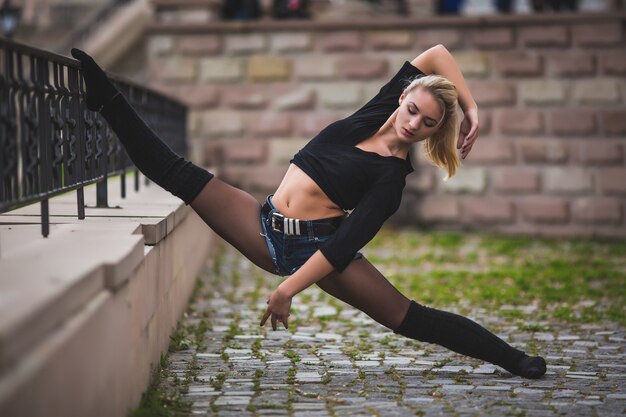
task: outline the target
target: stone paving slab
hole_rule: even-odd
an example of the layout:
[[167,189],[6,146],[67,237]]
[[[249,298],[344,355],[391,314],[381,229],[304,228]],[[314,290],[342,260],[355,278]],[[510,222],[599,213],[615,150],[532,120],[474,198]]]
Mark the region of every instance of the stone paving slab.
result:
[[[171,375],[190,376],[192,380],[183,396],[193,416],[300,416],[304,417],[363,416],[579,416],[612,417],[626,414],[626,329],[610,322],[587,324],[560,323],[549,331],[521,331],[497,313],[477,308],[468,314],[517,347],[544,355],[548,360],[548,373],[540,380],[528,380],[513,376],[499,367],[456,354],[441,347],[406,339],[377,324],[362,313],[330,297],[314,286],[294,298],[289,330],[272,331],[269,323],[262,329],[258,324],[265,309],[265,299],[281,280],[256,268],[234,250],[226,247],[201,278],[203,285],[182,325],[197,337],[188,348],[170,355],[167,373],[171,376],[161,383],[163,389],[172,390],[176,384]],[[506,306],[502,309],[524,307]]]

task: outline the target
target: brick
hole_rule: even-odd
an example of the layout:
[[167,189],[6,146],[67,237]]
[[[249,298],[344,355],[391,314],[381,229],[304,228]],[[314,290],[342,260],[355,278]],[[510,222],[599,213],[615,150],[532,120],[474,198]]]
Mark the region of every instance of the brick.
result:
[[555,80],[532,80],[530,81],[520,81],[518,85],[518,93],[522,101],[527,104],[534,105],[555,105],[564,104],[567,97],[567,89],[565,83]]
[[269,147],[268,164],[273,165],[287,166],[287,165],[294,155],[308,143],[309,139],[273,139],[269,141]]
[[203,157],[201,160],[201,165],[208,167],[218,166],[223,160],[222,153],[222,149],[221,145],[214,141],[210,141],[208,142],[202,141],[203,149],[202,148]]
[[367,34],[367,45],[374,50],[402,50],[411,47],[413,39],[411,31],[375,31]]
[[501,168],[495,168],[490,171],[494,188],[497,192],[504,193],[535,193],[540,191],[540,177],[539,172],[535,169],[531,169],[524,167],[505,167]]
[[497,140],[483,139],[475,142],[470,153],[465,160],[467,163],[495,164],[505,164],[515,162],[515,157],[513,145],[511,142],[504,140]]
[[602,73],[609,75],[626,75],[626,54],[624,54],[622,50],[614,51],[601,57],[600,62],[601,60]]
[[560,111],[555,111],[550,114],[550,121],[552,133],[556,135],[573,136],[584,136],[594,134],[597,129],[596,116],[594,112],[579,110],[562,110]]
[[519,147],[524,161],[532,163],[563,163],[567,161],[569,154],[567,145],[561,141],[547,140],[544,139],[540,140],[526,140],[520,143]]
[[524,220],[536,223],[564,223],[568,221],[569,217],[569,204],[564,200],[559,198],[547,197],[528,197],[517,202],[517,207],[521,215]]
[[585,104],[608,105],[619,103],[621,99],[620,88],[618,80],[604,79],[594,79],[590,80],[580,80],[574,84],[574,98],[578,103]]
[[415,192],[420,193],[424,193],[429,192],[434,190],[435,184],[435,176],[433,170],[420,169],[415,173],[406,177],[406,189]]
[[544,169],[543,176],[544,191],[563,194],[579,194],[589,192],[593,189],[593,178],[590,170],[578,167],[550,167]]
[[163,35],[153,35],[148,38],[148,56],[150,57],[161,56],[169,54],[173,52],[175,43],[173,36]]
[[291,64],[291,60],[280,57],[270,56],[253,56],[248,61],[247,73],[249,78],[254,81],[285,81],[290,79],[292,73]]
[[251,34],[229,34],[226,38],[224,48],[225,52],[232,55],[244,55],[264,52],[267,48],[267,40],[266,35],[259,33],[255,33]]
[[323,80],[334,79],[337,74],[337,69],[336,58],[322,55],[311,55],[299,57],[294,62],[294,76],[299,80]]
[[604,129],[606,135],[626,135],[626,111],[610,111],[602,114],[602,121]]
[[228,107],[238,109],[260,109],[266,107],[269,101],[269,98],[266,89],[260,86],[242,85],[229,85],[221,88],[221,95],[223,98],[223,103]]
[[[491,112],[482,110],[480,110],[478,116],[480,130],[480,134],[482,135],[486,135],[490,133],[492,125],[492,121]],[[462,114],[459,114],[459,118],[461,119]]]
[[512,28],[502,27],[504,28],[486,28],[474,30],[470,32],[470,41],[476,48],[495,49],[510,48],[514,46],[515,40]]
[[443,183],[443,191],[451,193],[469,193],[473,194],[482,193],[486,190],[487,180],[486,170],[484,168],[474,167],[463,167],[454,177],[444,182]]
[[626,194],[626,168],[605,168],[596,170],[596,179],[600,191],[604,194]]
[[454,57],[460,69],[464,76],[469,78],[474,77],[486,77],[490,72],[488,56],[484,53],[478,52],[458,52],[453,54]]
[[344,83],[326,84],[320,85],[318,89],[318,95],[320,102],[323,107],[332,109],[345,108],[355,109],[357,105],[362,99],[362,89],[359,83]]
[[572,216],[573,220],[582,223],[605,224],[618,224],[622,223],[622,204],[619,199],[602,198],[594,197],[592,198],[581,198],[574,201],[571,206]]
[[270,166],[262,165],[253,167],[247,180],[247,187],[253,190],[261,190],[267,193],[275,191],[284,176],[287,168],[284,166]]
[[156,81],[164,81],[187,82],[195,81],[198,71],[198,63],[197,59],[177,57],[169,57],[167,58],[157,58],[151,61],[150,62],[150,79]]
[[219,53],[222,51],[223,41],[221,36],[212,34],[213,35],[192,35],[180,37],[178,43],[178,50],[184,55],[214,55]]
[[200,62],[200,80],[204,82],[211,82],[220,83],[241,81],[243,74],[243,60],[239,58],[227,58],[222,57],[218,58],[203,58]]
[[572,28],[572,36],[576,44],[582,46],[602,46],[618,44],[622,42],[622,30],[621,23],[604,23],[600,24],[584,24],[574,25]]
[[311,50],[313,44],[312,39],[312,35],[308,33],[301,33],[293,32],[291,33],[279,33],[270,35],[270,48],[272,52],[281,53],[306,52]]
[[194,109],[188,109],[186,119],[186,124],[189,136],[195,136],[200,134],[200,130],[202,121],[202,111],[192,110]]
[[317,39],[319,49],[324,52],[354,52],[363,50],[364,41],[361,33],[355,32],[342,31],[340,32],[333,32],[321,35]]
[[280,136],[284,137],[290,135],[292,130],[291,116],[289,113],[281,112],[266,112],[253,116],[251,116],[247,124],[248,128],[248,131],[254,135],[265,137],[275,136]]
[[440,43],[450,50],[458,48],[462,46],[464,41],[464,38],[461,31],[456,29],[439,29],[430,28],[426,29],[422,29],[417,31],[414,38],[413,47],[417,50],[424,50]]
[[177,98],[188,106],[194,108],[207,108],[214,107],[218,104],[219,98],[219,91],[215,86],[207,85],[187,84],[189,85],[180,85],[177,89],[176,94]]
[[457,197],[450,196],[427,196],[419,201],[417,209],[420,220],[427,222],[453,222],[459,220],[461,213]]
[[494,56],[494,67],[498,73],[504,76],[538,76],[543,74],[544,67],[542,58],[538,55],[533,55],[525,53],[513,52],[501,52]]
[[476,81],[474,80],[468,84],[474,98],[480,107],[500,106],[513,105],[516,100],[516,90],[514,84],[504,81]]
[[372,79],[379,78],[387,74],[388,64],[387,59],[381,58],[369,58],[362,56],[353,56],[342,59],[339,63],[339,67],[343,76],[350,79]]
[[514,207],[511,201],[496,197],[468,197],[462,200],[462,211],[466,221],[473,223],[511,223],[514,219]]
[[201,132],[208,136],[239,136],[242,134],[244,125],[241,112],[233,111],[222,111],[210,110],[202,113],[201,118]]
[[222,143],[222,155],[226,163],[235,163],[239,162],[256,163],[260,163],[265,161],[267,157],[268,145],[266,140],[241,140],[234,139],[230,140],[227,140]]
[[518,36],[522,44],[526,46],[545,47],[564,47],[569,45],[570,40],[569,33],[566,27],[554,25],[554,26],[541,25],[539,26],[523,27],[518,30]]
[[505,109],[501,112],[499,120],[501,132],[505,134],[513,134],[534,135],[542,133],[544,129],[544,124],[543,115],[540,111],[532,110]]
[[622,144],[611,141],[601,141],[595,140],[590,143],[586,141],[580,144],[578,157],[577,159],[582,163],[588,165],[608,165],[623,164],[624,158],[624,148]]
[[252,176],[253,167],[249,165],[227,164],[223,164],[219,169],[219,175],[222,180],[234,186],[243,188],[247,186],[247,180]]
[[595,74],[596,70],[596,59],[591,53],[552,53],[546,58],[547,64],[548,74],[556,76],[591,76]]
[[272,90],[272,96],[274,99],[270,106],[271,109],[276,110],[306,110],[311,109],[315,106],[316,94],[312,87],[299,87],[301,88],[278,91]]
[[344,117],[344,115],[335,113],[326,113],[317,111],[315,112],[308,112],[294,117],[294,134],[306,137],[312,137],[316,135],[324,128],[330,124]]

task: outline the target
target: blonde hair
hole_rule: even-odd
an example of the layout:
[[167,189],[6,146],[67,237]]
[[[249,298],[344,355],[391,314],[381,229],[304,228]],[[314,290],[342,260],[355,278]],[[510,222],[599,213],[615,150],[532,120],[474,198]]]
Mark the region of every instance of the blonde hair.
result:
[[424,141],[424,148],[429,159],[437,166],[447,170],[447,176],[443,179],[446,180],[454,176],[461,163],[459,156],[456,150],[457,134],[457,119],[458,121],[457,108],[458,94],[455,85],[447,79],[438,75],[428,75],[413,79],[404,91],[407,94],[416,89],[422,89],[430,93],[439,104],[443,112],[442,118],[437,125],[439,128],[433,135]]

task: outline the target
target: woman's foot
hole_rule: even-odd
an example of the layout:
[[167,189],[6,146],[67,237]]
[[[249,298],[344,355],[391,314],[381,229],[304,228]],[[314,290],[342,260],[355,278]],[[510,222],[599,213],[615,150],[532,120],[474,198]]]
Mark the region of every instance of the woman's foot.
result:
[[524,355],[516,364],[509,368],[505,368],[510,372],[521,377],[532,379],[538,379],[546,373],[547,368],[545,359],[539,356],[529,356],[524,354]]
[[76,48],[72,48],[71,53],[74,58],[80,61],[82,74],[85,81],[87,93],[86,96],[86,104],[88,109],[94,111],[100,111],[104,105],[110,102],[118,93],[118,91],[109,80],[105,73],[90,56],[83,51]]

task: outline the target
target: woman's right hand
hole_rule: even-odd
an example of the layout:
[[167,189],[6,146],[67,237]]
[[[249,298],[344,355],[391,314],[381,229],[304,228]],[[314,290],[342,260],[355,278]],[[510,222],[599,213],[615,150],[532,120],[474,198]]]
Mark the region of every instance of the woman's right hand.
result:
[[478,137],[479,130],[478,115],[478,111],[476,107],[474,107],[464,111],[464,118],[461,124],[459,134],[457,145],[457,149],[460,149],[461,153],[461,158],[464,160],[471,150],[473,145]]
[[271,315],[271,322],[273,330],[277,330],[277,323],[280,321],[287,330],[288,326],[288,320],[290,309],[292,302],[292,297],[285,293],[281,287],[279,286],[270,296],[267,301],[268,306],[261,320],[260,326],[263,326],[267,320]]

